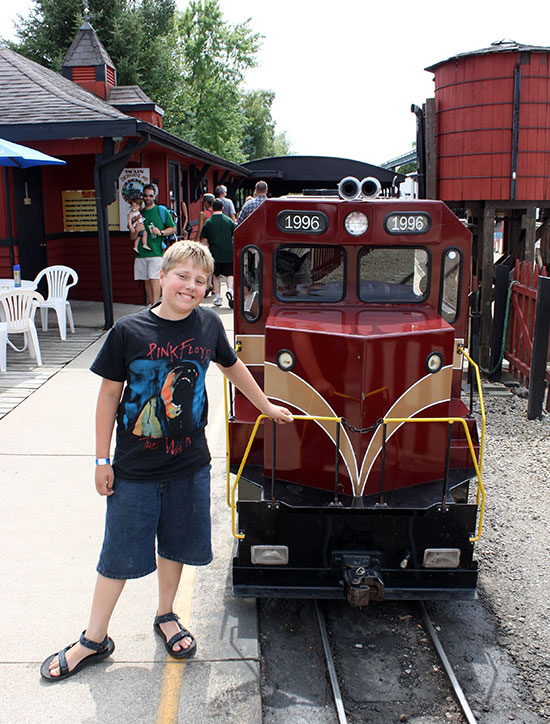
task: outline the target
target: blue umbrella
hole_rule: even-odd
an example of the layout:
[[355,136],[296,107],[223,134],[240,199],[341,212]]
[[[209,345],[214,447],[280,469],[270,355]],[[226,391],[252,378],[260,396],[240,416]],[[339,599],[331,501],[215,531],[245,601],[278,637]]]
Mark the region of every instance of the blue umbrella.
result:
[[[2,139],[0,139],[0,166],[8,167],[23,168],[21,169],[42,165],[65,165],[66,161],[52,157],[34,149]],[[12,266],[14,263],[14,257],[12,233],[11,203],[10,196],[10,187],[8,177],[8,171],[5,167],[4,176],[6,199],[6,206],[8,226],[8,232],[10,243],[10,255]]]
[[63,165],[67,163],[64,160],[58,159],[31,148],[23,146],[0,138],[0,166],[9,166],[22,168],[26,168],[39,165]]

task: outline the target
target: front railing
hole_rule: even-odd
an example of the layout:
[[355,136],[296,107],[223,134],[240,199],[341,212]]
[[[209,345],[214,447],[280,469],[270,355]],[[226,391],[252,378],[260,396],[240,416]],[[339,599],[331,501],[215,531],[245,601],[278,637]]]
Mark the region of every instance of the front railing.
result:
[[[479,367],[460,346],[458,351],[463,354],[475,370],[481,413],[481,432],[479,454],[477,459],[466,419],[461,417],[383,418],[380,422],[383,428],[381,479],[379,495],[379,504],[384,505],[385,454],[388,424],[429,423],[447,423],[449,427],[441,504],[443,511],[447,506],[449,468],[451,439],[451,426],[456,423],[462,425],[472,460],[477,480],[476,501],[479,511],[477,533],[469,538],[470,542],[477,542],[481,537],[485,505],[485,490],[482,480],[482,466],[484,447],[485,425],[485,413]],[[232,533],[235,538],[242,539],[246,536],[236,531],[236,494],[240,480],[261,421],[270,418],[264,414],[259,415],[256,420],[234,481],[231,487],[230,473],[229,426],[227,381],[224,378],[224,395],[226,410],[227,472],[227,503],[232,513]],[[315,421],[331,421],[336,423],[334,504],[339,505],[338,477],[340,454],[340,426],[344,419],[337,416],[292,415],[294,420]],[[272,447],[271,496],[272,504],[275,504],[276,425],[273,421]]]

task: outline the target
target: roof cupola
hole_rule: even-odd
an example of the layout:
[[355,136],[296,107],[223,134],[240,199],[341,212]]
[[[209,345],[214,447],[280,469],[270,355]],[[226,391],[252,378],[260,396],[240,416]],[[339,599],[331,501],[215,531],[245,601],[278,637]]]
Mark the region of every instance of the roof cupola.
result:
[[77,83],[92,93],[106,100],[110,89],[116,86],[116,69],[113,62],[90,23],[86,20],[81,26],[72,44],[64,57],[62,65],[62,75],[67,78]]

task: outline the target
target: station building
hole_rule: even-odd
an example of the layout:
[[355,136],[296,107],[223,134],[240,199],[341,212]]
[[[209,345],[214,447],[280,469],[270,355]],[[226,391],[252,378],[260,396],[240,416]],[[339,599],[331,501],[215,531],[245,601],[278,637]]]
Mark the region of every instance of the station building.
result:
[[66,166],[35,167],[28,169],[4,169],[0,183],[0,277],[11,276],[13,264],[20,263],[23,277],[31,279],[46,265],[64,264],[77,270],[80,282],[71,292],[71,298],[104,302],[106,326],[112,326],[112,302],[143,303],[143,289],[133,278],[134,257],[127,229],[127,207],[123,194],[125,185],[130,187],[134,179],[155,183],[159,190],[159,202],[180,214],[180,201],[187,203],[190,220],[199,218],[202,193],[221,183],[234,186],[251,173],[246,169],[184,141],[162,129],[163,111],[137,86],[117,86],[115,66],[89,22],[84,22],[64,59],[60,75],[6,48],[0,48],[0,95],[3,112],[0,121],[0,138],[23,144],[66,161]]

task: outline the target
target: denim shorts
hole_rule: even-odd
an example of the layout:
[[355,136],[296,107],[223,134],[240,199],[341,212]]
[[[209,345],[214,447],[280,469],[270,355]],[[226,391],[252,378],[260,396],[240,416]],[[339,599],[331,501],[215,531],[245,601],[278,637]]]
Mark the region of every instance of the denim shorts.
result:
[[210,503],[210,464],[201,468],[175,480],[150,482],[133,482],[115,476],[114,493],[106,499],[105,535],[97,569],[102,576],[114,579],[127,579],[143,577],[156,570],[155,539],[158,555],[166,559],[189,565],[202,566],[212,561]]

